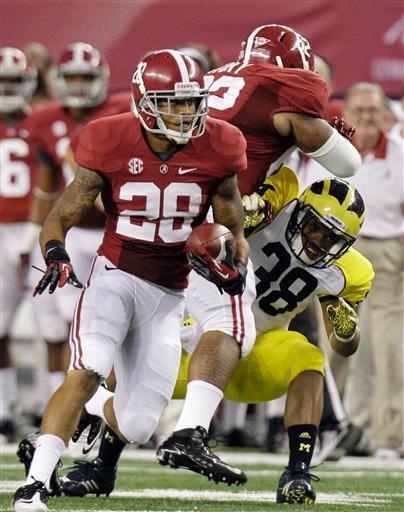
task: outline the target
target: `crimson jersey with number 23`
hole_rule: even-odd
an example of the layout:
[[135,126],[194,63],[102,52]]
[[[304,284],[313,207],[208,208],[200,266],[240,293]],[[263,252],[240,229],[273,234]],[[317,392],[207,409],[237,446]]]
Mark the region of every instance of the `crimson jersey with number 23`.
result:
[[216,186],[227,177],[246,170],[245,139],[238,129],[225,122],[208,118],[205,133],[200,137],[192,139],[169,159],[164,161],[152,152],[145,139],[139,122],[131,112],[90,122],[79,137],[75,152],[75,160],[81,166],[94,170],[103,177],[105,184],[102,196],[107,218],[104,240],[98,252],[122,270],[165,287],[176,289],[186,288],[189,269],[185,252],[185,242],[191,230],[205,219]]
[[315,117],[324,117],[328,101],[327,87],[325,81],[314,72],[300,69],[284,69],[272,64],[262,63],[245,64],[235,61],[205,75],[205,83],[209,90],[209,115],[215,118],[224,120],[239,128],[247,140],[248,171],[239,178],[238,183],[241,194],[251,194],[259,187],[268,175],[277,170],[295,148],[293,139],[289,137],[280,137],[273,124],[273,117],[276,113],[289,112],[309,115]]

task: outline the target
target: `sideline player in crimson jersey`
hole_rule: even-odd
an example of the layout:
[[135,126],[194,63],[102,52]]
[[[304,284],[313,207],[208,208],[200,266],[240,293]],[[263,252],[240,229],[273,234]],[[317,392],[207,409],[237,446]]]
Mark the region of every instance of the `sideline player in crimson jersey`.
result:
[[101,377],[107,377],[114,365],[117,382],[115,397],[103,404],[100,413],[125,442],[140,443],[148,440],[173,392],[181,354],[180,331],[184,309],[184,295],[189,267],[185,252],[185,241],[192,228],[203,221],[210,205],[216,222],[226,225],[234,234],[236,245],[227,256],[234,258],[233,277],[223,281],[222,288],[232,294],[240,294],[244,288],[249,250],[243,232],[243,209],[235,175],[246,170],[245,141],[240,131],[224,122],[207,118],[207,93],[203,86],[202,72],[191,59],[171,49],[151,54],[141,62],[133,78],[134,99],[137,109],[137,119],[130,113],[100,119],[89,124],[79,137],[74,157],[79,165],[74,179],[47,218],[40,237],[47,268],[34,293],[41,293],[49,286],[50,293],[68,282],[80,288],[64,245],[65,233],[78,222],[101,191],[106,209],[107,223],[104,238],[77,306],[71,333],[72,358],[70,368],[64,383],[52,397],[47,407],[26,484],[15,493],[13,504],[15,510],[46,510],[51,475],[77,425],[82,407],[96,391]]
[[[70,144],[90,121],[98,118],[129,111],[131,98],[129,93],[108,95],[109,67],[100,52],[91,45],[79,42],[68,45],[61,55],[54,73],[54,89],[57,100],[39,110],[32,118],[30,129],[38,140],[40,164],[38,170],[38,184],[37,193],[33,203],[27,228],[24,235],[22,261],[27,265],[32,247],[32,259],[36,266],[41,266],[42,259],[37,241],[40,230],[56,199],[73,178],[73,168],[65,158]],[[66,354],[68,327],[73,318],[74,309],[80,294],[77,288],[68,286],[64,293],[51,297],[46,294],[33,302],[34,319],[40,336],[46,341],[48,352],[49,381],[51,394],[63,383],[66,367]],[[88,274],[92,260],[102,240],[105,216],[98,208],[93,207],[82,220],[69,234],[66,241],[67,248],[75,263],[75,270],[79,279],[83,280]],[[31,267],[28,273],[28,284],[33,287],[38,280],[38,272]],[[43,396],[44,406],[49,396]]]
[[15,284],[20,247],[19,242],[27,220],[30,206],[33,196],[36,178],[36,157],[35,146],[29,126],[33,111],[28,105],[36,86],[37,72],[28,62],[23,52],[15,48],[5,47],[0,49],[0,148],[1,152],[0,195],[0,245],[2,249],[0,271],[0,433],[0,437],[11,438],[14,428],[10,409],[16,390],[16,371],[11,364],[8,343],[9,328],[23,295],[23,287]]

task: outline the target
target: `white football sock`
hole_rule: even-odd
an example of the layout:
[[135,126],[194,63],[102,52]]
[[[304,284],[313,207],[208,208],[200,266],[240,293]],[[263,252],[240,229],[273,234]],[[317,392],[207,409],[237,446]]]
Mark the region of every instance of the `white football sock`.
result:
[[223,397],[223,392],[215,386],[209,383],[199,380],[188,382],[186,396],[183,409],[174,431],[190,428],[195,428],[199,425],[208,430],[214,414],[219,404]]
[[31,484],[35,480],[45,483],[46,487],[49,489],[50,478],[54,469],[65,449],[65,442],[60,438],[51,434],[45,434],[40,436],[39,435],[36,448],[28,476],[27,477],[26,484]]
[[12,367],[8,367],[0,369],[0,419],[10,419],[12,415],[11,412],[11,405],[15,402],[17,390],[17,384],[16,369]]
[[65,373],[62,371],[56,371],[54,372],[49,372],[49,383],[51,391],[51,395],[53,395],[57,389],[61,386],[65,379]]
[[229,400],[225,400],[222,406],[223,407],[222,412],[222,427],[223,431],[228,433],[235,429],[243,430],[245,425],[246,416],[248,404],[235,402]]
[[101,417],[106,422],[104,411],[104,406],[106,402],[109,398],[113,397],[114,394],[110,391],[106,389],[103,386],[99,386],[98,389],[91,399],[85,404],[85,408],[89,414],[95,415]]

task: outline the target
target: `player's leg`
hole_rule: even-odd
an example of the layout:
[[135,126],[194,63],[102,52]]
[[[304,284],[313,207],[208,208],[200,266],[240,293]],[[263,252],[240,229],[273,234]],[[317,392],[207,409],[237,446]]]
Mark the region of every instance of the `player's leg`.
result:
[[[66,239],[66,247],[71,260],[74,264],[75,274],[82,283],[85,283],[88,278],[94,258],[102,241],[104,231],[100,229],[73,227],[68,233]],[[76,458],[86,456],[99,437],[101,433],[104,423],[101,418],[89,415],[83,410],[78,427],[73,437],[69,443],[69,451]],[[80,296],[80,289],[72,286],[64,288],[64,293],[54,296],[57,303],[58,312],[66,324],[70,326],[73,318],[75,308]],[[66,352],[70,356],[70,351],[68,346]]]
[[316,439],[322,408],[324,356],[318,348],[310,344],[304,336],[295,332],[274,330],[263,334],[258,337],[253,349],[247,357],[240,361],[226,390],[225,396],[236,401],[240,400],[248,402],[273,400],[287,393],[287,401],[285,411],[285,424],[288,433],[290,454],[288,468],[282,475],[279,484],[277,495],[277,502],[314,502],[315,493],[310,481],[312,477],[308,471]]
[[112,368],[114,356],[118,346],[126,336],[133,313],[133,296],[127,274],[117,271],[112,275],[105,270],[105,258],[99,257],[96,262],[86,288],[81,296],[76,309],[70,337],[72,354],[69,371],[64,382],[52,397],[47,406],[41,427],[41,431],[28,473],[26,485],[17,490],[14,499],[14,507],[17,511],[24,503],[25,509],[33,510],[45,503],[48,496],[51,476],[68,440],[73,434],[78,423],[82,407],[96,391],[101,377],[107,378]]
[[19,239],[19,235],[22,231],[23,223],[12,223],[8,224],[0,224],[0,246],[2,249],[1,255],[0,276],[0,437],[7,439],[11,439],[15,433],[15,423],[12,416],[12,405],[16,397],[17,383],[16,370],[11,360],[9,332],[12,320],[22,298],[22,292],[17,279],[18,245],[15,241]]
[[[161,464],[169,464],[173,467],[186,467],[218,482],[233,483],[244,483],[247,478],[240,470],[223,463],[207,446],[210,422],[223,396],[224,391],[241,356],[245,356],[251,349],[255,339],[255,326],[251,306],[255,296],[254,272],[250,261],[247,276],[246,288],[243,294],[233,297],[225,293],[221,295],[217,287],[192,271],[186,301],[187,310],[196,319],[203,332],[190,361],[187,390],[183,409],[172,436],[158,448],[157,457]],[[194,462],[200,460],[199,464]]]

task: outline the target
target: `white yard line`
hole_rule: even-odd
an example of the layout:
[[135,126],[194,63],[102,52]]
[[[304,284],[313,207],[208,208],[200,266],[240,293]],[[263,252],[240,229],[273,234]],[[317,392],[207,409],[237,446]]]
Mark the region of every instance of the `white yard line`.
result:
[[[147,498],[154,499],[175,499],[200,501],[239,502],[274,502],[276,498],[275,492],[220,491],[202,490],[182,490],[171,488],[165,489],[149,488],[132,491],[114,491],[111,496],[120,498],[143,499]],[[387,493],[317,493],[317,503],[338,504],[354,504],[378,505],[392,503],[390,498],[397,497],[402,497],[402,495],[395,493],[391,494]],[[24,484],[24,481],[3,481],[0,493],[9,493],[15,490],[20,486]]]
[[[337,462],[325,462],[321,467],[352,470],[353,469],[394,470],[404,470],[404,460],[397,460],[379,459],[372,457],[345,457]],[[227,462],[235,464],[255,464],[276,465],[285,466],[289,458],[285,455],[270,454],[250,452],[233,452],[221,451],[220,456]],[[131,448],[127,448],[123,453],[122,460],[155,461],[155,450],[142,450]],[[15,455],[17,448],[17,444],[0,445],[0,455]],[[70,455],[66,452],[66,456]]]

